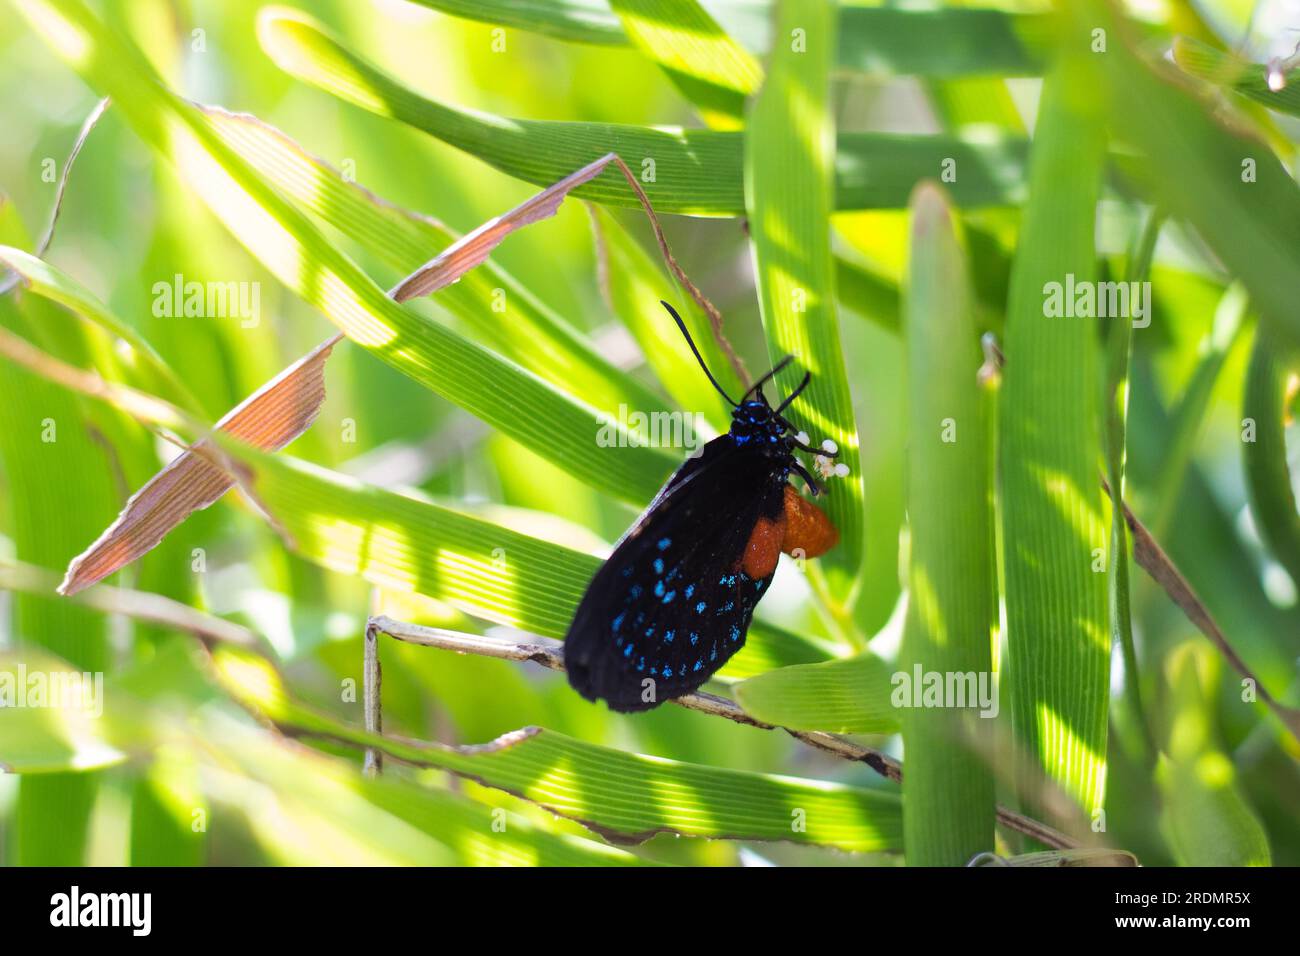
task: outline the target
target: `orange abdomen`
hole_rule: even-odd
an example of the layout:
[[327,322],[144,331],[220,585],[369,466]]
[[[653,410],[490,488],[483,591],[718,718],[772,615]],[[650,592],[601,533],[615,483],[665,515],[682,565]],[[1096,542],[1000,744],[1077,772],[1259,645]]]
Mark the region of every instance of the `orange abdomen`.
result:
[[838,533],[824,512],[816,505],[799,495],[792,485],[785,484],[783,510],[775,520],[762,517],[755,523],[739,566],[746,574],[755,579],[765,578],[774,571],[781,552],[810,558],[822,555],[838,542]]

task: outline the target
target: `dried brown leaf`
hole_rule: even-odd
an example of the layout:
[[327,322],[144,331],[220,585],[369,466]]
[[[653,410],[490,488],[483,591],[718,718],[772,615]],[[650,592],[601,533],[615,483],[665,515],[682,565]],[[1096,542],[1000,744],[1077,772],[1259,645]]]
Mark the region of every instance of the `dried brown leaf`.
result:
[[[85,552],[73,559],[58,592],[69,596],[117,571],[154,548],[164,536],[194,512],[210,506],[237,482],[230,465],[211,440],[204,438],[179,455],[134,494],[116,520]],[[325,398],[324,364],[342,335],[336,335],[290,366],[222,418],[215,428],[265,452],[279,450],[304,432],[315,419]]]

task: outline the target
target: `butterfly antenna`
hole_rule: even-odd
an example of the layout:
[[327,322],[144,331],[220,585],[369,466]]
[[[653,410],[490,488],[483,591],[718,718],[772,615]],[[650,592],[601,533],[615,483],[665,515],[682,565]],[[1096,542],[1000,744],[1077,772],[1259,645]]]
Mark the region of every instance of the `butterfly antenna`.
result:
[[803,379],[793,392],[777,407],[774,413],[778,415],[783,411],[804,391],[809,384],[811,379],[811,373],[806,371]]
[[685,325],[682,319],[677,312],[669,303],[661,300],[661,303],[673,318],[686,340],[704,373],[715,389],[733,406],[738,406],[738,403],[729,396],[716,380],[708,368]]
[[759,379],[744,393],[748,395],[761,389],[762,385],[790,365],[793,360],[793,356],[788,355],[780,361],[768,372]]

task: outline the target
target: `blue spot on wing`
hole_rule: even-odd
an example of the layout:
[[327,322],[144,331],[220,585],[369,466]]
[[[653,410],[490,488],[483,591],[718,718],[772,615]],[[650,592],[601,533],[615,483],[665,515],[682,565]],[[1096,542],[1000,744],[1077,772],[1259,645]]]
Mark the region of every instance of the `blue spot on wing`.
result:
[[[603,640],[611,667],[606,668],[599,683],[610,692],[596,694],[629,705],[640,695],[641,677],[650,676],[660,682],[656,696],[662,701],[696,689],[741,647],[754,608],[770,581],[752,578],[737,567],[735,549],[743,545],[740,513],[752,491],[745,477],[730,473],[721,486],[693,482],[690,496],[672,498],[689,506],[673,505],[671,512],[657,515],[645,534],[627,536],[604,579],[605,593],[597,639]],[[775,465],[764,474],[775,478],[780,468]],[[767,453],[765,449],[744,452],[747,457]],[[685,640],[675,640],[679,630]]]

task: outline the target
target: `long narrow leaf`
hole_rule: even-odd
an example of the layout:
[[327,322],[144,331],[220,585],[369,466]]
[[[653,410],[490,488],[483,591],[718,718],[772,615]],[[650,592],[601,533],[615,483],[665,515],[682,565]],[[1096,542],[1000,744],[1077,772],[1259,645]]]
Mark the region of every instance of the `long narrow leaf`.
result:
[[341,723],[293,701],[265,660],[222,648],[214,658],[218,674],[233,695],[277,723],[359,746],[377,747],[398,760],[466,775],[534,802],[599,831],[641,841],[662,832],[715,838],[785,840],[862,852],[887,850],[898,847],[901,808],[896,795],[829,783],[716,768],[594,746],[552,731],[532,726],[479,746],[461,747],[406,742],[380,737]]
[[756,91],[762,80],[762,70],[757,61],[731,38],[696,0],[611,0],[611,6],[621,19],[628,35],[639,49],[657,63],[672,81],[715,127],[734,128],[741,125],[746,98]]
[[[908,771],[905,775],[905,854],[909,865],[963,865],[978,853],[992,849],[995,806],[992,770],[986,761],[996,709],[969,693],[982,687],[995,693],[990,643],[996,622],[993,520],[991,398],[979,381],[982,358],[974,318],[974,300],[964,255],[946,197],[935,184],[922,184],[913,201],[912,245],[906,316],[910,448],[907,506],[911,542],[908,610],[899,665],[913,691],[901,714]],[[943,700],[943,708],[915,707],[915,680],[922,674],[942,674],[946,687],[952,674],[964,683],[964,699]]]
[[1097,334],[1092,319],[1049,315],[1047,292],[1051,284],[1095,280],[1094,224],[1104,150],[1102,120],[1068,58],[1046,80],[1038,118],[1031,168],[1031,193],[1013,269],[1005,341],[1006,364],[1000,422],[1006,580],[1007,672],[1015,737],[1022,750],[1090,814],[1101,808],[1104,799],[1110,650],[1104,558],[1108,537],[1096,472],[1100,451]]
[[[646,411],[667,409],[661,397],[607,359],[587,338],[549,308],[491,258],[434,294],[434,301],[450,310],[491,347],[596,407],[615,411],[621,402]],[[282,193],[392,266],[405,277],[434,254],[462,238],[434,218],[389,204],[305,150],[281,131],[247,114],[236,114],[208,107],[201,112],[226,143]]]
[[1086,57],[1085,87],[1103,93],[1101,105],[1117,131],[1142,151],[1141,160],[1130,167],[1131,175],[1171,214],[1188,219],[1231,273],[1244,284],[1262,318],[1300,341],[1300,315],[1293,306],[1300,298],[1300,188],[1267,144],[1260,138],[1216,117],[1210,104],[1187,88],[1186,80],[1164,64],[1144,62],[1132,47],[1136,38],[1117,20],[1113,5],[1105,0],[1082,0],[1067,6],[1075,35],[1088,36],[1093,29],[1105,30],[1111,41],[1107,55]]
[[[110,31],[78,0],[23,0],[21,7],[54,48],[115,100],[138,133],[182,174],[203,201],[274,275],[335,322],[348,336],[417,381],[448,398],[599,489],[634,502],[649,500],[673,464],[662,450],[633,443],[611,447],[595,442],[598,425],[595,409],[574,400],[536,376],[393,302],[347,257],[327,242],[310,221],[231,151],[201,117],[165,87],[138,51]],[[550,427],[539,430],[536,422],[545,419]]]
[[680,313],[709,368],[725,389],[735,394],[739,382],[707,319],[688,296],[678,296],[657,262],[605,208],[592,205],[591,210],[600,255],[603,290],[612,309],[632,333],[652,369],[681,408],[704,414],[718,431],[730,426],[731,410],[697,366],[694,356],[684,345],[681,335],[673,323],[667,322],[661,302],[677,299]]
[[[1125,690],[1133,722],[1149,759],[1154,751],[1141,694],[1141,679],[1132,624],[1128,534],[1122,507],[1111,507],[1110,564],[1108,575],[1108,601],[1111,637],[1123,654],[1125,673]],[[1114,322],[1108,331],[1105,388],[1103,395],[1105,404],[1106,464],[1107,481],[1117,500],[1122,502],[1125,495],[1130,365],[1133,335],[1133,323],[1122,319]],[[1126,277],[1129,282],[1149,281],[1152,258],[1163,218],[1153,211],[1131,255]]]
[[1206,663],[1213,661],[1207,649],[1185,644],[1168,657],[1166,681],[1170,689],[1167,724],[1174,728],[1156,774],[1163,804],[1160,816],[1161,828],[1178,864],[1185,866],[1269,866],[1271,858],[1267,834],[1243,793],[1233,763],[1219,747],[1208,715],[1213,711],[1206,698]]
[[1269,108],[1300,117],[1300,68],[1283,69],[1280,65],[1272,68],[1268,65],[1249,63],[1192,38],[1178,37],[1173,46],[1174,59],[1181,68],[1194,76],[1225,87]]
[[1287,453],[1286,422],[1289,381],[1300,361],[1297,351],[1264,329],[1259,329],[1253,346],[1245,386],[1243,415],[1245,428],[1249,430],[1242,443],[1243,462],[1255,525],[1274,557],[1287,571],[1294,581],[1300,584],[1300,520]]
[[[286,72],[371,112],[400,120],[473,155],[508,174],[532,183],[549,185],[605,153],[615,152],[636,169],[656,211],[711,216],[735,216],[744,214],[742,133],[610,124],[510,119],[450,106],[424,98],[354,54],[304,16],[269,9],[259,21],[259,40],[270,57]],[[964,206],[1014,203],[1022,194],[1025,145],[1023,140],[861,133],[841,133],[836,161],[835,209],[903,207],[914,184],[952,158],[964,172],[954,185],[954,198]],[[627,206],[637,205],[638,199],[615,171],[608,172],[575,192],[582,199]]]
[[874,654],[864,653],[850,658],[781,668],[745,680],[735,688],[737,700],[748,714],[766,723],[798,730],[861,734],[890,734],[899,731],[898,713],[891,703],[891,674],[888,665]]
[[[495,826],[500,812],[459,794],[431,789],[402,776],[368,779],[347,759],[311,751],[273,731],[249,724],[239,709],[218,699],[209,685],[193,688],[205,705],[179,721],[170,705],[179,682],[194,679],[190,647],[182,647],[104,685],[98,708],[0,708],[0,767],[25,775],[25,781],[54,781],[62,771],[86,781],[88,769],[123,764],[129,754],[150,753],[154,766],[175,773],[175,754],[197,755],[213,792],[232,810],[247,809],[250,831],[276,862],[291,865],[493,865],[586,866],[637,865],[640,861],[628,852],[578,837],[549,832],[522,814],[510,812],[506,828]],[[58,658],[27,648],[0,653],[0,673],[7,681],[28,674],[68,672],[72,666]],[[204,799],[200,788],[189,799]]]
[[838,328],[829,229],[835,137],[829,102],[829,79],[835,32],[835,8],[821,1],[781,4],[777,33],[791,38],[777,45],[765,85],[756,103],[746,131],[746,195],[760,299],[769,352],[774,362],[790,354],[796,359],[775,381],[782,398],[798,386],[806,370],[812,382],[785,414],[818,443],[832,439],[849,474],[828,480],[825,508],[840,534],[840,545],[822,560],[837,594],[846,595],[861,563],[863,534],[863,495],[857,432]]
[[[944,9],[936,10],[844,5],[836,62],[840,69],[873,73],[920,74],[938,76],[991,75],[1030,75],[1039,73],[1051,39],[1051,18],[1042,15],[1010,13],[999,9]],[[606,4],[584,0],[416,0],[420,4],[459,17],[516,28],[572,42],[619,46],[630,42],[622,24]],[[771,47],[771,3],[742,0],[706,0],[701,6],[751,52],[766,52]]]
[[[52,571],[60,569],[111,515],[118,502],[106,449],[96,438],[91,417],[76,396],[6,360],[0,360],[0,462],[3,471],[13,557]],[[99,783],[95,776],[58,775],[22,781],[13,813],[14,824],[6,856],[12,865],[83,865],[90,838],[90,821]],[[111,662],[107,617],[87,608],[70,605],[50,594],[17,594],[9,618],[13,636],[72,662],[78,670],[104,672]],[[49,320],[50,306],[35,298],[0,297],[0,330],[6,334],[45,338],[61,335]],[[26,240],[8,202],[0,220],[0,238],[18,243]],[[77,327],[69,323],[68,335],[76,335]]]

